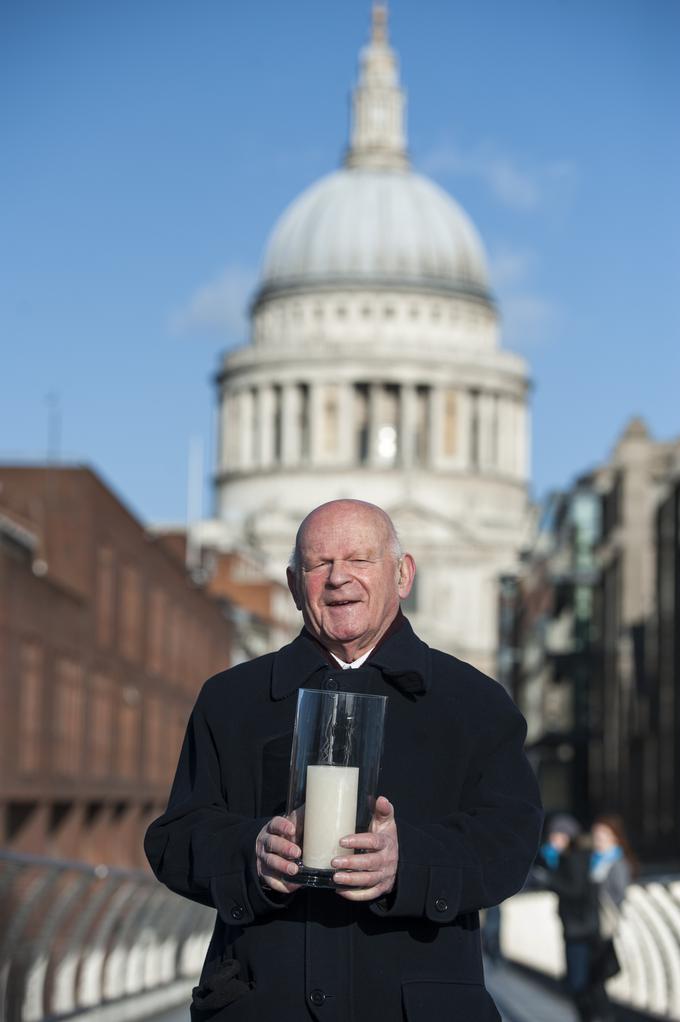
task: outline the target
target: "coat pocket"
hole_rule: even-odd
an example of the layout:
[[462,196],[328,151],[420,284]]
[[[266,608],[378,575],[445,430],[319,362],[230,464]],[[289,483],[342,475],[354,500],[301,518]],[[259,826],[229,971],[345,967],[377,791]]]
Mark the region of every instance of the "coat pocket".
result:
[[207,1022],[223,1009],[251,992],[252,984],[241,979],[241,964],[226,954],[218,959],[206,963],[198,985],[192,990],[191,1019],[199,1020]]
[[402,983],[402,998],[405,1018],[410,1022],[501,1022],[501,1017],[491,997],[483,985],[479,984],[432,980],[424,981],[419,980]]

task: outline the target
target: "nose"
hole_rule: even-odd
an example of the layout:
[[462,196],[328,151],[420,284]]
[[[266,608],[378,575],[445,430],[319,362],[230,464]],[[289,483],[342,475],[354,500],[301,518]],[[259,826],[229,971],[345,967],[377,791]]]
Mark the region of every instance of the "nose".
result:
[[331,563],[327,579],[327,584],[334,588],[339,587],[349,581],[351,577],[345,562],[336,560]]

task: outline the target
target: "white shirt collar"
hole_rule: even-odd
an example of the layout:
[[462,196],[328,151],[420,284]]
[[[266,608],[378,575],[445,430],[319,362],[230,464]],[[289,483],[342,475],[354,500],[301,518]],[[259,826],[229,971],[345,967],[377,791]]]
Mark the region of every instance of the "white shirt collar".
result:
[[358,659],[350,663],[344,661],[331,652],[331,654],[343,670],[359,668],[367,659],[373,651],[373,647]]

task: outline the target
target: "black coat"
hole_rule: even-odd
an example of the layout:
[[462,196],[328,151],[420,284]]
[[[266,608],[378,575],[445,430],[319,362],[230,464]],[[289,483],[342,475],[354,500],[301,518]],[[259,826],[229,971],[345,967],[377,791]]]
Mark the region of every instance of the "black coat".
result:
[[[501,686],[463,662],[424,645],[405,620],[361,669],[343,672],[330,666],[317,644],[303,633],[287,647],[211,678],[203,687],[191,717],[166,813],[148,828],[146,852],[156,876],[175,892],[216,908],[218,916],[197,995],[191,1018],[238,1022],[299,1022],[311,1018],[323,1022],[440,1022],[491,1022],[500,1018],[484,986],[477,910],[501,901],[521,888],[537,850],[542,816],[537,785],[523,751],[525,721]],[[396,886],[388,900],[351,904],[332,892],[303,889],[287,897],[264,892],[257,878],[254,853],[255,838],[266,821],[284,810],[292,733],[298,687],[330,687],[389,695],[380,791],[394,803],[400,844]]]
[[576,847],[561,855],[557,869],[547,873],[546,886],[558,895],[558,912],[562,923],[565,940],[594,941],[599,940],[599,901],[597,885],[590,879],[590,850]]

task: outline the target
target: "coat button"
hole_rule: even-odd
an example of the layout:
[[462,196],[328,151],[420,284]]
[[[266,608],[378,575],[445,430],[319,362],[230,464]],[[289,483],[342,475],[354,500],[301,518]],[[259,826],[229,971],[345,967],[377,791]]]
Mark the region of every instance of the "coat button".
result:
[[448,902],[443,898],[438,898],[435,902],[435,907],[438,912],[446,912],[448,909]]
[[323,1004],[326,998],[324,991],[318,988],[311,991],[309,997],[310,1001],[316,1006],[319,1006]]
[[338,682],[335,678],[331,678],[326,681],[325,686],[327,690],[338,690],[339,686]]
[[230,912],[231,917],[235,920],[239,920],[243,918],[245,911],[244,907],[240,905],[234,905]]

